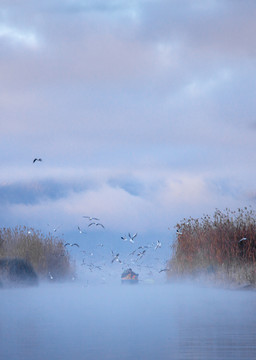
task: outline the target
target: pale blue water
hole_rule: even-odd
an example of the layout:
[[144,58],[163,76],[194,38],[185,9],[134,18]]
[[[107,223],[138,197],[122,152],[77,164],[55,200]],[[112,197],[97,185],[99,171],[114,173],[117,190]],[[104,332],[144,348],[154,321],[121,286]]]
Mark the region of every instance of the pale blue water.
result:
[[41,285],[35,288],[6,289],[0,290],[0,359],[17,360],[52,360],[59,359],[64,360],[121,359],[152,360],[182,359],[209,360],[215,359],[250,360],[256,359],[256,293],[248,291],[233,291],[194,287],[190,285],[157,285],[115,286],[101,285],[85,287],[81,283],[69,285]]

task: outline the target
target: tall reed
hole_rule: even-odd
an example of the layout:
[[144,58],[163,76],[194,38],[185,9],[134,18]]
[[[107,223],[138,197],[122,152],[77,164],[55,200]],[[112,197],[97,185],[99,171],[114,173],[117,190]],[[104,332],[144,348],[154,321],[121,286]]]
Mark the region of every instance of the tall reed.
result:
[[49,276],[49,273],[55,279],[63,279],[72,275],[73,269],[70,260],[69,255],[64,246],[62,240],[49,234],[48,236],[43,235],[40,231],[34,230],[33,228],[21,227],[12,228],[0,228],[0,258],[23,258],[31,263],[39,277],[45,278]]
[[228,208],[223,212],[217,209],[212,217],[205,215],[199,219],[185,219],[176,225],[177,233],[176,239],[173,245],[173,255],[169,263],[170,268],[169,277],[173,275],[195,274],[199,272],[203,269],[207,272],[225,273],[226,277],[239,282],[245,281],[256,284],[256,215],[254,211],[246,207],[233,212]]

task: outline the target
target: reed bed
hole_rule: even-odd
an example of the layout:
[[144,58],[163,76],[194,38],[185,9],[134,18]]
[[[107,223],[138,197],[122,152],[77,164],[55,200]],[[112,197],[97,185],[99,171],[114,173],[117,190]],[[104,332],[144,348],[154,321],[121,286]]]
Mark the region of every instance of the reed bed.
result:
[[17,227],[13,228],[0,228],[0,258],[21,258],[29,261],[40,278],[47,278],[51,277],[55,280],[61,280],[72,276],[74,270],[70,261],[69,255],[64,246],[62,240],[49,234],[48,236],[43,235],[40,231],[34,230],[33,228],[21,227]]
[[190,275],[196,277],[202,275],[215,280],[227,281],[241,284],[246,283],[256,285],[256,215],[254,211],[246,207],[235,211],[226,208],[223,212],[217,209],[212,217],[205,215],[199,219],[185,219],[176,225],[177,234],[173,246],[173,255],[169,263],[170,270],[167,277]]

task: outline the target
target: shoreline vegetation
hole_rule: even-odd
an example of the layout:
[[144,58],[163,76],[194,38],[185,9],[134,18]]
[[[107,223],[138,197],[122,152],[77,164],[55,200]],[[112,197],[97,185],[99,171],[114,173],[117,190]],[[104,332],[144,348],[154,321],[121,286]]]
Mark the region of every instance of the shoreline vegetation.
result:
[[167,277],[170,282],[176,279],[187,279],[195,281],[201,281],[213,284],[227,287],[238,286],[252,288],[256,287],[256,215],[254,211],[246,207],[232,212],[229,208],[223,212],[217,209],[212,217],[205,215],[199,219],[185,218],[175,226],[176,230],[176,238],[172,246],[173,254],[168,263],[168,268]]
[[[168,262],[166,272],[167,280],[171,282],[185,280],[217,286],[241,288],[256,288],[256,213],[251,209],[245,208],[234,211],[228,209],[221,211],[217,209],[212,216],[204,215],[200,218],[185,218],[175,226],[176,230],[176,238],[172,245],[172,256]],[[38,280],[64,281],[75,279],[75,264],[71,261],[70,256],[64,245],[63,240],[51,234],[45,235],[41,232],[24,226],[17,226],[13,228],[0,228],[0,286],[7,273],[10,279],[10,273],[18,273],[30,274],[34,271]],[[29,270],[30,264],[33,270]],[[15,269],[24,269],[21,271]]]
[[[71,262],[69,255],[63,244],[63,241],[57,237],[55,237],[50,234],[46,236],[39,231],[37,231],[32,228],[17,226],[14,228],[0,228],[0,260],[2,264],[9,264],[11,259],[16,259],[16,263],[21,259],[31,265],[39,280],[51,280],[62,281],[72,279],[74,272],[74,267]],[[0,280],[6,273],[6,267],[2,266],[0,269]]]

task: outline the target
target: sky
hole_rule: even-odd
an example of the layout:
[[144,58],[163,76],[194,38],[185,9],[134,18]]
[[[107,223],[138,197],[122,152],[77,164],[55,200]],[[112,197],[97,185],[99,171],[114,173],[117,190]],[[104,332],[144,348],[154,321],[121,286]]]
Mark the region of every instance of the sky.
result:
[[[255,209],[256,197],[256,154],[255,149],[256,127],[255,109],[256,87],[256,4],[254,0],[129,0],[100,0],[96,1],[60,0],[31,1],[17,0],[10,1],[0,0],[0,208],[1,226],[23,225],[47,232],[52,227],[61,226],[61,234],[78,236],[77,226],[87,230],[89,234],[120,243],[120,236],[138,232],[138,239],[171,243],[176,223],[190,216],[194,218],[228,208],[234,210],[248,205]],[[98,217],[106,228],[89,227],[85,215]],[[33,158],[42,158],[42,162],[33,162]]]

